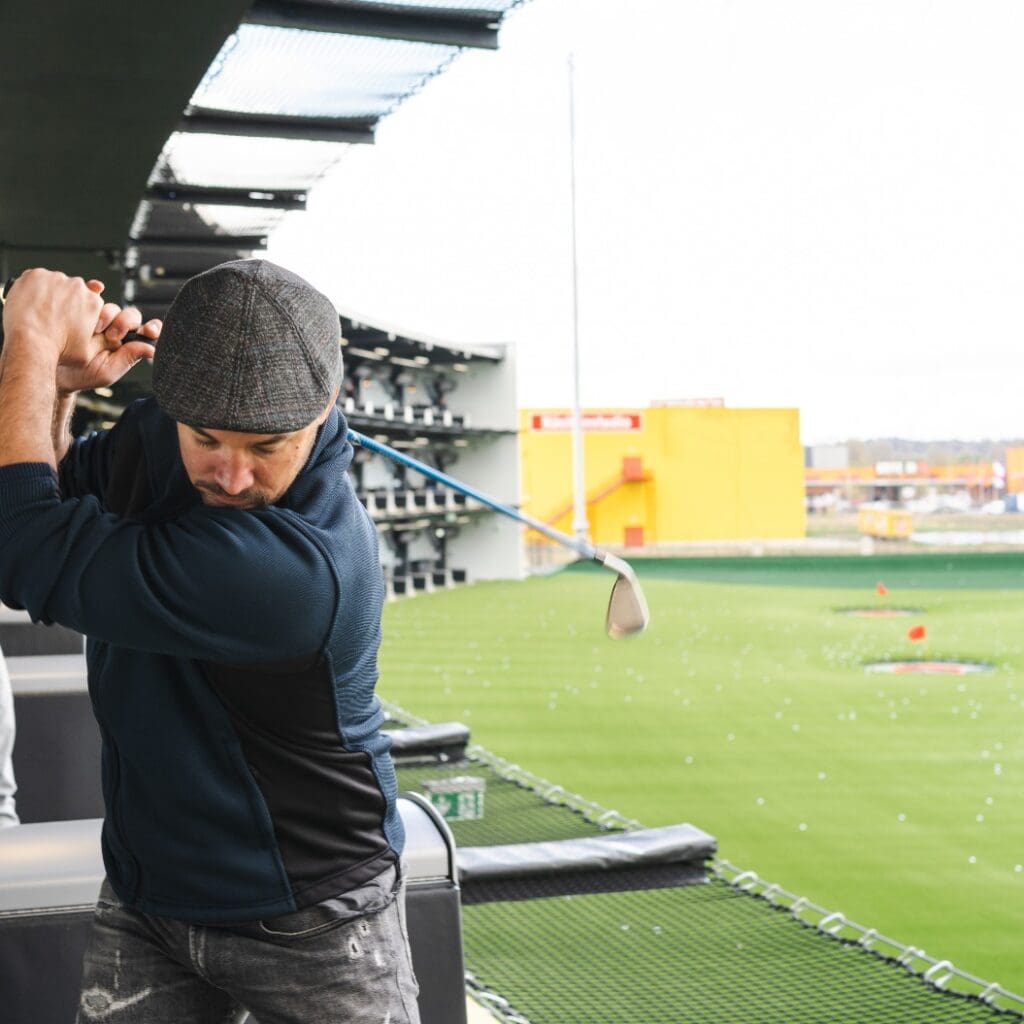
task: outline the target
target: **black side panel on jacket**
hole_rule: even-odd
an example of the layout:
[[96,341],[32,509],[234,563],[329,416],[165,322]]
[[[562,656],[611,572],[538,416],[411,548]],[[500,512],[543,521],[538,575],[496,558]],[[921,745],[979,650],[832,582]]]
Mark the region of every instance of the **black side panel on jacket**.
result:
[[338,734],[332,680],[327,662],[315,654],[306,659],[271,665],[238,666],[204,663],[204,669],[213,689],[229,713],[251,773],[273,819],[280,852],[299,905],[315,902],[368,880],[396,859],[381,831],[386,805],[368,753],[345,751]]

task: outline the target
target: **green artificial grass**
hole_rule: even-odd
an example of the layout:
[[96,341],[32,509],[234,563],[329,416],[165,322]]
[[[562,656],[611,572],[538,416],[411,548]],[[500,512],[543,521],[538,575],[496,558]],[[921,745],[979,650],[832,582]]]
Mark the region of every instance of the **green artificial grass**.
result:
[[[602,632],[611,573],[576,570],[518,583],[485,583],[397,602],[387,607],[381,665],[383,695],[430,720],[461,719],[472,727],[474,741],[566,787],[652,826],[688,820],[718,837],[720,855],[849,918],[1024,994],[1024,693],[1024,558],[1003,554],[859,559],[637,560],[652,615],[650,630],[632,641],[611,641]],[[995,670],[972,676],[885,676],[864,671],[866,660],[924,656],[989,661]],[[835,614],[835,608],[882,603],[873,589],[880,579],[889,587],[888,603],[925,609],[911,619],[861,619]],[[928,629],[927,649],[906,640],[907,628],[920,621]]]
[[[906,589],[1024,589],[1024,552],[977,552],[960,554],[932,553],[917,555],[879,555],[871,557],[825,556],[661,558],[639,558],[630,560],[636,571],[646,579],[686,580],[778,586],[847,588],[873,588],[879,580]],[[580,561],[565,571],[575,573],[608,573],[591,561]]]

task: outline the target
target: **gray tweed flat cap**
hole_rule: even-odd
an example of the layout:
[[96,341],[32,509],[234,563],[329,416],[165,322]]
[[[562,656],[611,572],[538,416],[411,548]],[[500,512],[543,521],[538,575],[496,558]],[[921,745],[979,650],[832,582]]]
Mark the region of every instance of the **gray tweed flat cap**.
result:
[[280,433],[298,430],[315,420],[328,404],[342,378],[339,317],[331,302],[302,278],[270,262],[256,259],[223,263],[188,280],[177,295],[166,316],[156,350],[153,369],[153,392],[162,410],[176,421],[202,428],[259,433]]

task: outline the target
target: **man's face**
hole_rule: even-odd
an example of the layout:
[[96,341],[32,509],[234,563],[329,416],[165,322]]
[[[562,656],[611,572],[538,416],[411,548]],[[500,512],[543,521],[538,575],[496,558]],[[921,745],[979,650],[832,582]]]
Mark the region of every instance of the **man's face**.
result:
[[317,431],[331,410],[329,405],[316,421],[297,431],[280,434],[260,434],[190,427],[181,423],[177,424],[180,453],[189,479],[198,491],[204,504],[214,507],[257,509],[273,504],[284,495],[306,463],[315,441]]

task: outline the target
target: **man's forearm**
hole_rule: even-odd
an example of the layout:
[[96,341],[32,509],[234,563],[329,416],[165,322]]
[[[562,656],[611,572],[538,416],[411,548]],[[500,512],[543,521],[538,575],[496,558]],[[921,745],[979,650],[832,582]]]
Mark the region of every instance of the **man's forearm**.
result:
[[0,360],[0,466],[26,462],[45,462],[56,468],[54,429],[56,396],[55,381],[58,355],[50,345],[37,344],[31,336],[16,333],[6,338]]
[[71,445],[73,439],[70,430],[71,419],[75,408],[77,393],[65,394],[56,391],[53,409],[51,432],[51,438],[56,465],[59,466]]

